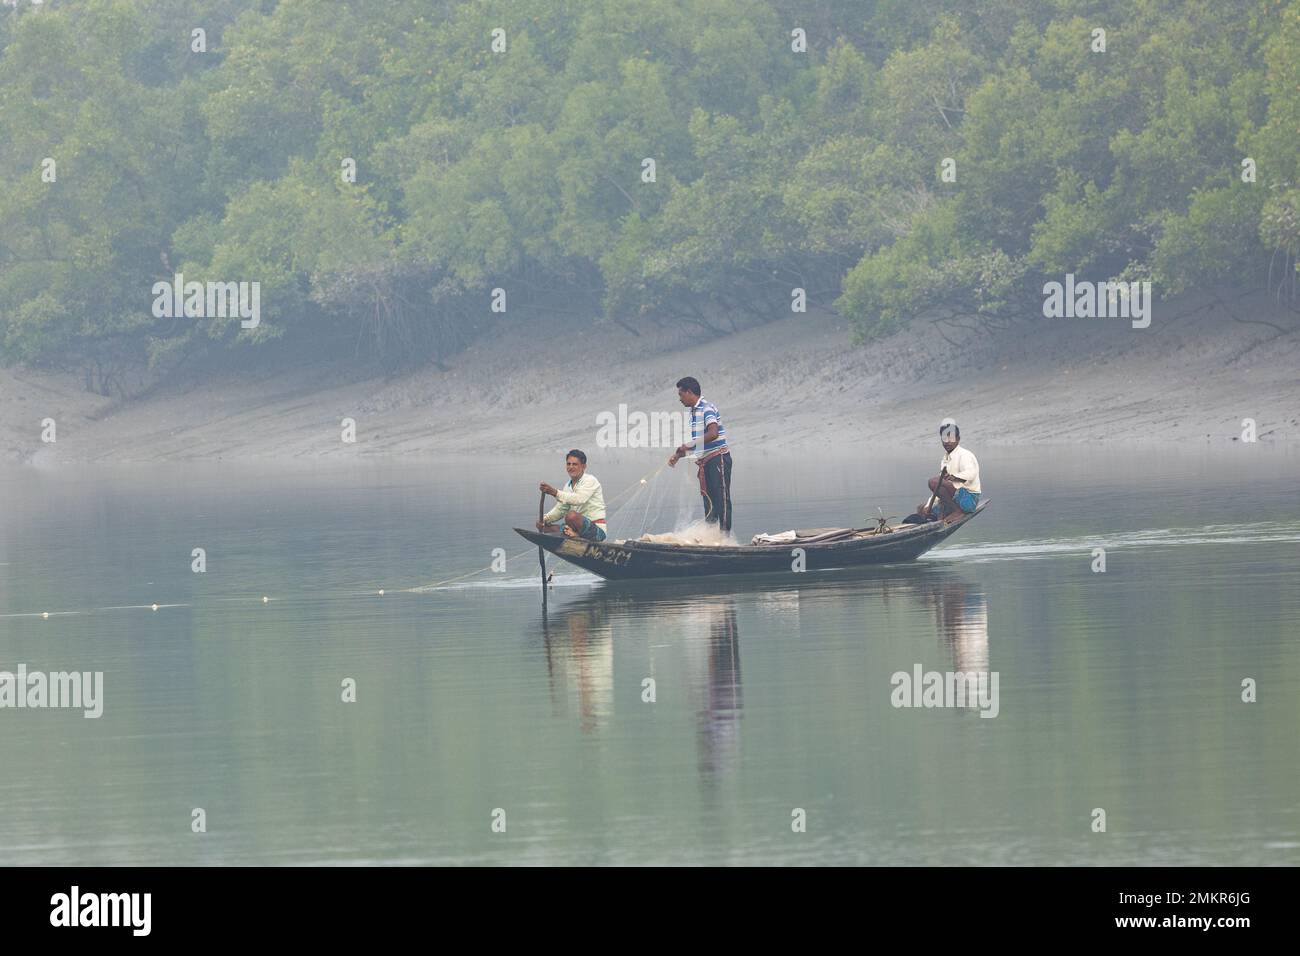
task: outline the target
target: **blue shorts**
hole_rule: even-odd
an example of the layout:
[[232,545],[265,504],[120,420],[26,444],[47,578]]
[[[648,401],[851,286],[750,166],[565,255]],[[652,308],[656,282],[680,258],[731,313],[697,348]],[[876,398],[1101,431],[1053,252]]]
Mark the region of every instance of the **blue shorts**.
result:
[[[965,488],[959,488],[955,491],[954,499],[960,509],[965,513],[972,513],[976,510],[980,497],[980,493],[973,493]],[[932,515],[937,517],[942,512],[942,504],[937,501],[931,510]]]
[[582,516],[582,527],[579,536],[584,539],[600,542],[606,540],[606,533],[603,526],[594,522],[586,516]]

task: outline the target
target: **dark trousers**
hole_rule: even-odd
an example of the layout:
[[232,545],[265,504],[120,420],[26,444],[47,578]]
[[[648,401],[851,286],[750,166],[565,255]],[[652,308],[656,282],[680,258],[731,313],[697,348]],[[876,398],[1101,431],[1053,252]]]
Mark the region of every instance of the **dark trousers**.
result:
[[719,524],[721,530],[729,533],[732,527],[731,477],[733,464],[731,454],[727,453],[711,458],[703,464],[701,492],[704,505],[706,522]]

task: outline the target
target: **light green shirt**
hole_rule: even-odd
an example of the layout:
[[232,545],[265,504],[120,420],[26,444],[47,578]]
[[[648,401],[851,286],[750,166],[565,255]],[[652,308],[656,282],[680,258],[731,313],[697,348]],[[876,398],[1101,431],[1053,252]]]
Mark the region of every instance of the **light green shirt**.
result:
[[557,504],[542,518],[545,524],[554,524],[561,520],[568,511],[575,511],[595,522],[606,519],[606,510],[601,485],[593,475],[587,472],[575,483],[571,480],[557,489]]

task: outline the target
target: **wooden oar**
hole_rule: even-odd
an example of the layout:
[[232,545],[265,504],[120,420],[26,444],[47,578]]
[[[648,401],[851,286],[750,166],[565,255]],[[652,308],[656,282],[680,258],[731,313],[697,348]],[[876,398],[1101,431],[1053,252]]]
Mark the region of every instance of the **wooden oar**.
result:
[[[543,599],[543,609],[545,614],[547,601],[546,586],[546,575],[544,550],[540,543],[538,544],[539,563],[541,570],[541,579]],[[542,492],[539,501],[539,513],[538,520],[540,524],[543,520],[546,496],[546,492]]]
[[[925,509],[926,515],[928,516],[934,504],[938,498],[937,491],[931,495],[931,497],[927,503]],[[941,469],[941,473],[939,477],[939,483],[941,484],[944,478],[947,476],[946,467]]]

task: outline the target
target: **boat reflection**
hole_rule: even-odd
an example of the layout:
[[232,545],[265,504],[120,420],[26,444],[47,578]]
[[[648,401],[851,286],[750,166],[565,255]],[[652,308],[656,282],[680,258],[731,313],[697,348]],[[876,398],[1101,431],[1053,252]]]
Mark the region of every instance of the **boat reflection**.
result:
[[700,771],[708,775],[732,766],[740,745],[739,723],[743,710],[743,696],[739,630],[735,596],[692,587],[662,588],[637,593],[599,588],[571,603],[559,604],[552,598],[551,610],[543,634],[553,711],[564,716],[575,703],[583,733],[595,732],[612,713],[615,696],[614,639],[616,634],[625,660],[620,695],[629,704],[642,701],[644,678],[654,678],[656,698],[687,699],[695,715]]
[[697,746],[699,768],[702,774],[710,775],[729,770],[735,765],[740,750],[740,720],[743,710],[739,631],[734,597],[722,596],[692,602],[698,618],[694,622],[695,627],[708,629],[706,667],[692,667],[692,685],[696,696]]
[[[803,602],[841,599],[861,605],[865,598],[867,615],[924,608],[934,617],[936,639],[956,672],[989,669],[988,609],[984,588],[950,567],[910,565],[864,575],[861,570],[817,574],[795,584],[733,578],[627,585],[601,584],[574,600],[558,601],[554,592],[543,635],[554,712],[561,717],[575,707],[583,733],[596,732],[613,715],[616,699],[625,707],[642,705],[643,679],[655,678],[657,702],[686,700],[694,716],[699,772],[707,777],[729,772],[739,763],[744,702],[741,660],[740,619],[748,618],[760,633],[775,631],[796,644],[800,639],[800,607]],[[616,641],[622,672],[615,677]]]
[[953,577],[941,582],[938,587],[929,591],[926,598],[932,607],[940,640],[952,660],[951,670],[958,672],[987,671],[990,663],[987,600],[982,586]]
[[567,701],[575,701],[583,732],[590,733],[598,728],[600,718],[612,712],[614,693],[614,664],[613,630],[608,609],[598,602],[584,604],[552,613],[544,621],[545,646],[553,712],[562,715]]

